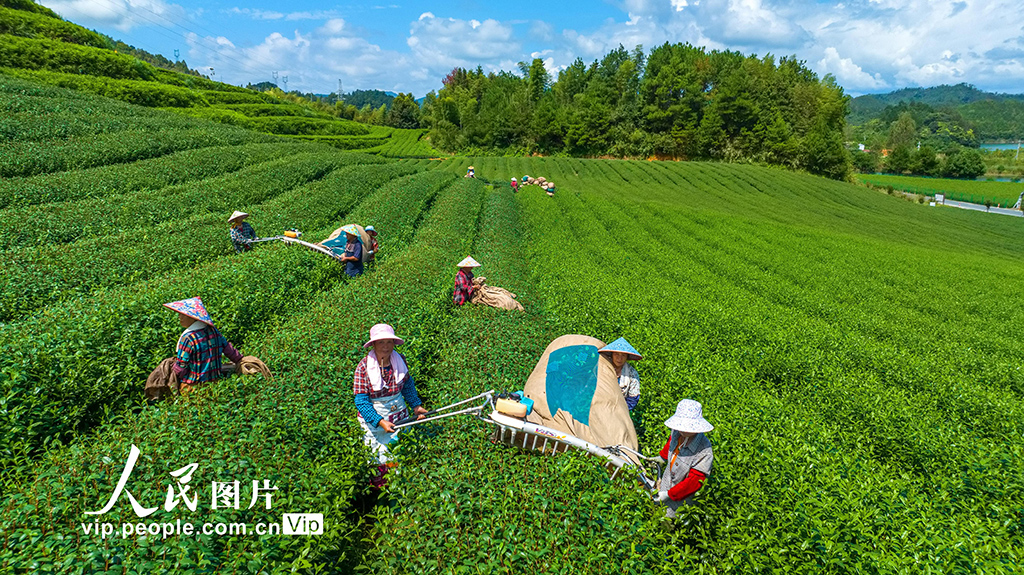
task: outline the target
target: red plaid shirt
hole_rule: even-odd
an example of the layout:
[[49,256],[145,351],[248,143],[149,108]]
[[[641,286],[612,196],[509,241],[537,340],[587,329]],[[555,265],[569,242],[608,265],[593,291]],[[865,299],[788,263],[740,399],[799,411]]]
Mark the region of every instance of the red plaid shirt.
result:
[[456,305],[462,305],[470,301],[472,296],[473,280],[473,276],[472,272],[463,272],[461,269],[457,274],[455,280],[455,285],[453,295],[453,300]]
[[357,367],[354,374],[354,383],[353,390],[355,395],[362,394],[368,394],[371,400],[398,394],[402,391],[402,387],[397,384],[394,370],[392,366],[381,367],[383,385],[379,391],[373,391],[367,371],[367,359],[365,356],[360,362]]

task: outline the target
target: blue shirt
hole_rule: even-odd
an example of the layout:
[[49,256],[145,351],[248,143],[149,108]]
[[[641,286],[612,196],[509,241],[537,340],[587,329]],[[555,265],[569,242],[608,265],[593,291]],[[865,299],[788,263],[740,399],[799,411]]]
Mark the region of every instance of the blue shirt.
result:
[[[354,257],[361,261],[362,251],[362,245],[357,241],[346,244],[344,255],[348,257]],[[345,272],[348,276],[353,277],[360,275],[363,271],[363,263],[360,261],[353,262],[348,260],[345,264]]]

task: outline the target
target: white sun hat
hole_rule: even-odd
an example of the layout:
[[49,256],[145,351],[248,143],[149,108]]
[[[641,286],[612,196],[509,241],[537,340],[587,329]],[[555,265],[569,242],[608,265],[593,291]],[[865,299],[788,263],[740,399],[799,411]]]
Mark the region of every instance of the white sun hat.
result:
[[229,223],[234,221],[237,219],[243,219],[249,216],[249,214],[244,212],[239,211],[235,210],[228,220]]
[[404,340],[396,336],[394,328],[387,324],[377,324],[372,326],[370,332],[370,339],[364,344],[363,348],[370,348],[375,341],[386,340],[393,340],[396,346],[404,344]]
[[665,425],[671,429],[686,433],[705,433],[713,430],[713,426],[703,417],[701,404],[695,400],[685,399],[678,404],[674,415],[665,421]]
[[459,263],[458,262],[457,267],[461,268],[466,267],[481,267],[481,264],[471,257],[467,257]]

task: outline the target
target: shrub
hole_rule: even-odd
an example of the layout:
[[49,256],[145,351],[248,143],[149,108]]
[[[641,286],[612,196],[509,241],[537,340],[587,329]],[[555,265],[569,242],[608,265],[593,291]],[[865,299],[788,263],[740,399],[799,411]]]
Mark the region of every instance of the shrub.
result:
[[268,94],[253,91],[241,92],[230,92],[207,90],[201,90],[200,92],[203,96],[211,105],[224,104],[283,104],[283,102]]
[[110,50],[62,42],[57,40],[27,38],[5,35],[0,43],[0,67],[20,68],[64,73],[83,74],[120,79],[151,80],[156,77],[156,68],[132,57],[116,53]]
[[10,213],[20,210],[28,220],[33,205],[57,202],[70,202],[88,199],[95,199],[138,191],[159,189],[165,186],[214,177],[254,164],[285,156],[296,154],[312,146],[275,143],[215,147],[175,152],[162,156],[135,162],[21,178],[0,179],[0,208],[10,208]]
[[191,90],[148,81],[117,79],[88,75],[26,70],[6,69],[4,73],[64,88],[68,88],[119,100],[132,104],[149,107],[178,107],[207,106],[206,102],[200,94]]
[[283,116],[310,117],[328,118],[326,115],[318,114],[307,108],[293,104],[240,103],[238,104],[222,104],[220,107],[237,112],[243,115],[250,117]]
[[251,119],[255,129],[269,133],[287,135],[366,135],[370,133],[367,127],[354,122],[342,120],[330,120],[315,118],[285,117],[261,117]]
[[37,38],[43,38],[106,49],[110,48],[108,41],[99,34],[72,23],[63,21],[51,15],[30,12],[23,10],[0,8],[0,34]]

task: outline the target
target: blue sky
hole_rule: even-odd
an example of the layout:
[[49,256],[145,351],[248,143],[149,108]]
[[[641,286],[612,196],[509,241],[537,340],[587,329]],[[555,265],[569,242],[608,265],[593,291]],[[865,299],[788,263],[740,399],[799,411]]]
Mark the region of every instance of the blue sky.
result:
[[272,80],[276,70],[280,86],[286,76],[288,89],[326,93],[338,90],[339,78],[345,91],[370,88],[414,93],[417,97],[441,87],[441,78],[455,66],[515,71],[517,62],[540,57],[554,73],[578,57],[589,63],[621,44],[630,49],[640,43],[647,50],[664,42],[682,42],[755,54],[796,55],[820,75],[832,73],[849,94],[884,92],[904,87],[966,82],[990,91],[1024,93],[1024,4],[1021,0],[957,1],[897,0],[855,0],[833,3],[799,0],[660,0],[552,1],[520,0],[512,2],[370,0],[364,3],[301,0],[255,2],[179,0],[41,0],[65,18],[147,50],[171,57],[177,49],[190,66],[232,84]]

